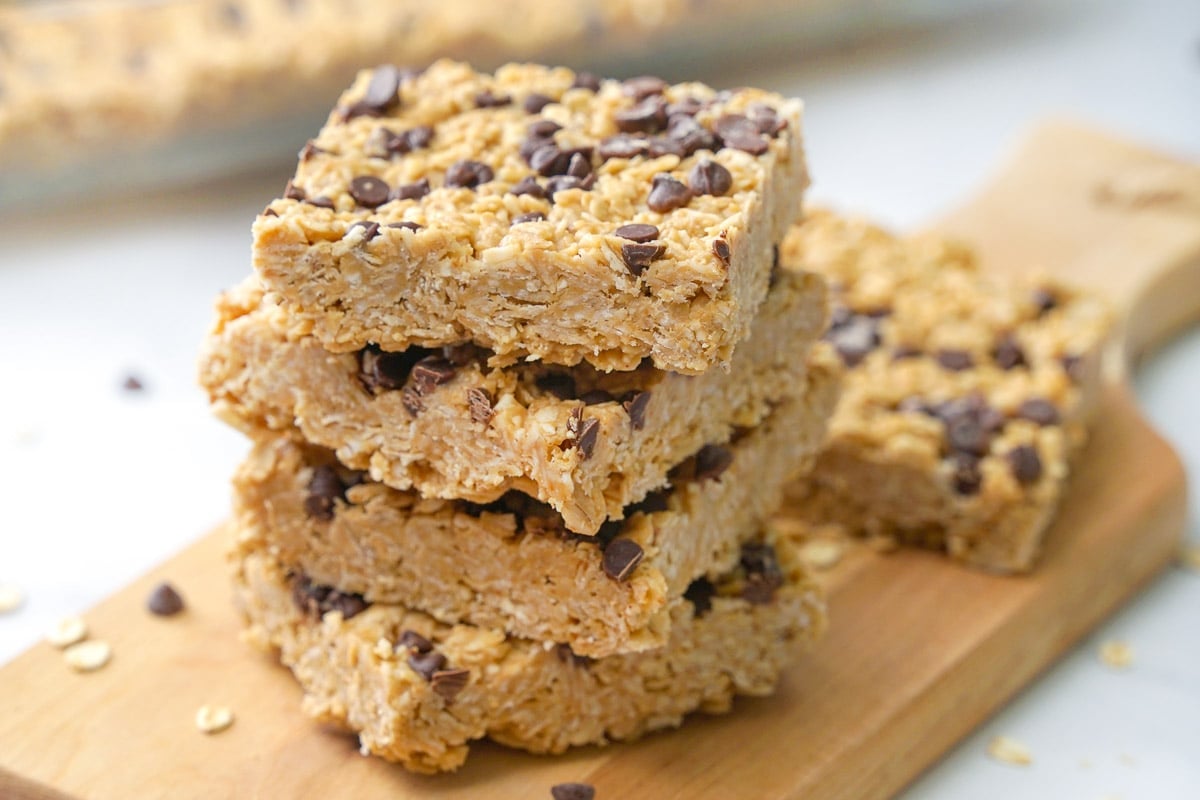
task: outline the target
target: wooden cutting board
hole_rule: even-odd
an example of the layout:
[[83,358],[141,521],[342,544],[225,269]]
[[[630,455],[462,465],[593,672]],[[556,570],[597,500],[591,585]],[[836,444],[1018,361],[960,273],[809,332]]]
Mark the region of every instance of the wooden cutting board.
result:
[[[378,760],[359,757],[352,738],[323,730],[300,715],[298,689],[286,671],[239,641],[217,531],[87,613],[93,634],[113,644],[113,661],[99,673],[73,674],[50,645],[39,644],[0,670],[0,798],[412,798],[548,798],[551,784],[582,780],[596,785],[598,798],[879,798],[897,792],[1172,560],[1185,519],[1185,480],[1178,458],[1140,417],[1118,368],[1105,391],[1099,429],[1084,455],[1038,572],[1029,578],[1001,578],[966,570],[930,553],[881,554],[857,547],[827,577],[831,597],[832,631],[814,653],[793,665],[773,699],[740,700],[730,717],[694,717],[679,731],[654,735],[637,744],[582,749],[562,757],[537,757],[482,743],[457,774],[433,778],[412,775]],[[987,268],[1015,272],[1032,267],[1109,291],[1126,316],[1126,350],[1136,352],[1200,313],[1200,169],[1068,125],[1048,125],[1036,131],[989,189],[936,227],[980,245]],[[188,601],[188,611],[174,619],[152,618],[142,607],[149,589],[162,578],[177,584]],[[211,703],[233,707],[235,726],[217,736],[202,735],[192,724],[197,706]]]

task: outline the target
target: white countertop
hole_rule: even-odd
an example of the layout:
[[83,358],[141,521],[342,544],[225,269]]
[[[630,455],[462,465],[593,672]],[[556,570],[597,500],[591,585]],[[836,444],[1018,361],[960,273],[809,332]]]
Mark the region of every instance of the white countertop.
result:
[[[0,618],[0,663],[32,644],[61,616],[80,612],[220,522],[228,507],[228,478],[247,447],[241,437],[213,420],[194,381],[194,359],[214,295],[248,272],[249,223],[291,172],[288,164],[179,192],[146,194],[87,209],[58,208],[0,218],[0,494],[0,583],[18,584],[28,596],[24,607]],[[1200,155],[1200,1],[1015,2],[915,36],[878,39],[800,62],[790,59],[723,72],[711,64],[697,66],[698,77],[720,85],[761,84],[805,97],[815,198],[904,227],[918,225],[980,184],[1024,130],[1045,116],[1071,116],[1196,160]],[[1200,577],[1174,568],[910,788],[906,798],[1198,798],[1200,792]],[[1181,452],[1193,476],[1200,476],[1200,331],[1193,331],[1155,357],[1139,374],[1137,388],[1147,414]],[[1001,732],[1029,745],[1035,761],[1027,768],[998,763],[985,756],[986,741]],[[1110,637],[1128,641],[1135,654],[1133,667],[1119,672],[1100,664],[1095,649]],[[120,388],[130,372],[147,384],[140,394]],[[1189,536],[1200,543],[1194,504]]]

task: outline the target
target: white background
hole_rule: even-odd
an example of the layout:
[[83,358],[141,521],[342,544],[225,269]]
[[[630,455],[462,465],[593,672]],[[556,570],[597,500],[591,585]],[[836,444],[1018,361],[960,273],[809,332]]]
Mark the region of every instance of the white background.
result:
[[[258,172],[193,188],[81,205],[66,202],[32,213],[3,212],[0,234],[0,582],[22,586],[28,599],[20,611],[0,617],[0,663],[36,641],[55,619],[86,608],[219,522],[227,509],[227,481],[246,444],[211,418],[194,380],[194,354],[208,321],[211,297],[248,271],[249,222],[282,186],[292,164],[281,162]],[[803,59],[775,56],[764,66],[697,64],[692,74],[717,85],[761,84],[806,98],[808,139],[817,199],[903,227],[926,221],[980,184],[1024,130],[1046,115],[1075,117],[1190,158],[1200,158],[1200,0],[1013,2],[908,36],[877,38]],[[911,798],[1200,798],[1200,576],[1173,569],[910,788]],[[1160,353],[1138,375],[1138,391],[1148,416],[1177,445],[1194,477],[1200,473],[1200,332],[1194,331]],[[990,760],[984,753],[988,738],[1003,732],[1032,748],[1034,765],[1019,768]],[[1099,663],[1095,649],[1108,637],[1129,641],[1136,655],[1133,667],[1120,673]],[[119,388],[132,371],[148,388],[134,395]],[[1189,536],[1200,543],[1194,504]]]

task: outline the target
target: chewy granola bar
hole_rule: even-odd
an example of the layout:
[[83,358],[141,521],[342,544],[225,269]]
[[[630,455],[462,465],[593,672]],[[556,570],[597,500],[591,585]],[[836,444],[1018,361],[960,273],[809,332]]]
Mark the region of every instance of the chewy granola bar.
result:
[[291,335],[313,335],[331,351],[350,352],[373,344],[386,352],[470,342],[489,349],[493,366],[531,360],[570,366],[584,361],[602,370],[632,370],[649,357],[658,368],[693,374],[727,363],[767,292],[773,250],[797,214],[807,180],[800,131],[801,102],[751,89],[718,92],[697,83],[670,86],[656,78],[602,81],[564,69],[512,64],[486,75],[457,62],[439,61],[421,73],[385,66],[362,72],[302,154],[295,177],[254,224],[254,265],[265,286],[280,297]]
[[429,500],[367,480],[339,466],[329,451],[282,439],[260,442],[235,477],[235,514],[241,534],[261,542],[281,563],[320,583],[365,596],[369,602],[401,603],[447,623],[464,622],[501,629],[523,638],[564,643],[579,655],[598,657],[664,646],[671,631],[670,607],[695,580],[715,579],[735,565],[741,544],[756,535],[780,504],[787,481],[811,461],[821,443],[827,418],[836,397],[836,369],[814,365],[806,392],[780,405],[765,421],[727,446],[705,446],[675,469],[670,490],[658,491],[627,511],[624,521],[607,523],[596,538],[568,534],[554,510],[515,492],[484,507],[463,501]]
[[791,231],[782,249],[784,263],[822,274],[829,280],[834,304],[832,323],[824,338],[848,366],[842,395],[830,425],[829,439],[813,470],[790,490],[787,516],[812,532],[825,526],[942,549],[968,564],[1001,573],[1030,570],[1066,486],[1070,457],[1085,443],[1087,415],[1097,393],[1099,357],[1112,319],[1108,307],[1093,296],[1051,283],[1007,284],[979,273],[968,250],[931,236],[899,239],[869,224],[819,212]]
[[487,353],[467,344],[432,351],[415,346],[398,354],[366,348],[356,353],[329,354],[312,336],[291,340],[286,335],[287,312],[265,300],[253,281],[224,296],[218,305],[218,319],[201,358],[201,377],[219,417],[256,437],[287,430],[335,451],[347,467],[369,470],[374,479],[400,489],[416,488],[423,496],[489,502],[516,488],[559,510],[569,530],[587,535],[665,482],[669,469],[704,445],[725,443],[736,427],[751,428],[765,417],[773,403],[793,394],[805,382],[806,352],[826,323],[824,281],[816,276],[781,269],[750,337],[737,348],[728,373],[716,369],[697,377],[670,373],[647,366],[631,372],[602,373],[583,364],[570,369],[539,364],[489,368]]
[[797,646],[810,644],[824,631],[825,609],[821,593],[803,570],[789,542],[766,540],[744,546],[737,567],[708,588],[671,607],[671,635],[664,648],[592,660],[574,653],[568,647],[518,638],[492,628],[445,624],[397,604],[367,604],[361,597],[311,582],[304,574],[287,572],[263,550],[243,545],[235,555],[236,599],[248,623],[245,638],[265,648],[275,648],[304,689],[303,709],[312,717],[358,733],[361,749],[422,773],[452,770],[464,763],[470,742],[486,736],[500,743],[540,753],[559,753],[573,746],[634,739],[650,731],[678,726],[687,712],[728,712],[734,695],[766,695],[772,691],[783,667]]

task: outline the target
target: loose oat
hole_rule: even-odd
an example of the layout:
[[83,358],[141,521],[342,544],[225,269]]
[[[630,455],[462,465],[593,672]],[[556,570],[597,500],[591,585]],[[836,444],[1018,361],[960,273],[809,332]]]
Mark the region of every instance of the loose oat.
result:
[[219,706],[203,705],[197,711],[195,717],[196,727],[202,732],[208,734],[214,734],[225,730],[233,724],[234,718],[233,712],[227,707]]
[[0,584],[0,614],[12,612],[19,608],[24,603],[24,594],[19,588],[14,585],[8,584]]
[[55,647],[63,649],[82,641],[87,637],[88,633],[86,622],[79,616],[71,616],[58,621],[52,629],[46,635],[46,641]]
[[1102,662],[1111,667],[1118,669],[1125,669],[1132,665],[1133,659],[1133,652],[1128,643],[1117,640],[1110,640],[1103,643],[1099,649],[1099,655]]
[[1004,736],[996,736],[988,743],[987,754],[992,758],[1009,764],[1025,766],[1032,763],[1032,754],[1026,745],[1010,737]]
[[844,544],[838,540],[822,539],[817,539],[804,543],[800,549],[800,555],[802,559],[809,567],[819,570],[829,569],[839,563],[844,553]]
[[103,640],[92,640],[78,643],[67,648],[64,653],[64,659],[71,668],[79,672],[92,672],[102,668],[111,660],[111,646]]

